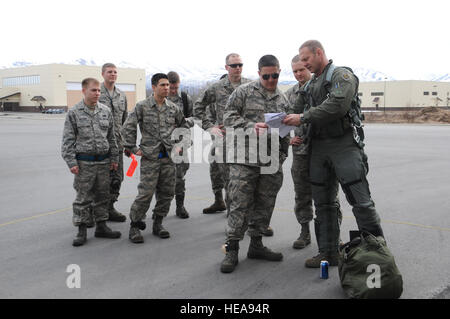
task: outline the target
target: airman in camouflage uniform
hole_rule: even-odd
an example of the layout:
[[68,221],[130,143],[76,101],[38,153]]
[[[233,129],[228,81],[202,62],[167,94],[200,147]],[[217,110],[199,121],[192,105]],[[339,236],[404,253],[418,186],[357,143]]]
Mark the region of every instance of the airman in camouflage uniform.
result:
[[124,178],[123,169],[123,145],[121,133],[122,126],[127,117],[127,98],[124,92],[117,88],[115,84],[117,77],[117,69],[115,65],[111,63],[107,63],[102,66],[102,77],[105,79],[101,86],[101,94],[99,102],[109,107],[112,113],[114,121],[114,127],[115,135],[119,151],[119,157],[118,170],[112,170],[111,173],[110,197],[109,210],[109,221],[123,222],[126,220],[126,216],[117,211],[114,207],[114,203],[119,199],[121,184]]
[[[209,86],[200,96],[194,104],[194,116],[202,121],[202,128],[210,132],[212,140],[218,145],[223,145],[225,148],[226,142],[224,137],[223,120],[224,112],[227,101],[232,92],[240,85],[251,81],[241,77],[242,69],[243,65],[241,57],[237,53],[232,53],[226,56],[226,63],[225,67],[228,72],[228,76],[223,77],[217,82]],[[215,197],[215,201],[211,206],[204,209],[203,213],[208,214],[223,211],[227,208],[223,199],[222,188],[225,189],[226,199],[228,196],[229,168],[223,159],[222,163],[214,162],[210,163],[210,174],[212,187]],[[212,146],[211,156],[220,156],[219,154],[225,154],[221,148]]]
[[[139,230],[144,230],[146,226],[144,221],[154,193],[156,193],[156,204],[154,210],[153,234],[162,238],[169,238],[170,234],[162,225],[162,220],[168,214],[175,190],[175,165],[172,159],[172,150],[181,152],[172,140],[172,134],[175,128],[186,128],[186,134],[183,138],[190,139],[189,128],[181,110],[173,103],[167,99],[169,92],[169,82],[166,74],[156,73],[152,78],[153,95],[145,100],[138,103],[124,124],[122,132],[125,149],[141,157],[140,180],[138,187],[138,194],[131,207],[130,214],[131,223],[129,235],[129,239],[134,243],[142,243],[144,240]],[[137,132],[138,125],[142,136],[139,147],[136,146]]]
[[110,170],[117,170],[118,164],[118,150],[115,137],[113,117],[108,107],[98,102],[100,94],[100,83],[95,79],[89,78],[82,81],[82,90],[85,98],[68,111],[65,121],[62,142],[61,153],[71,172],[75,175],[74,186],[77,194],[73,206],[73,224],[79,229],[72,246],[81,246],[86,242],[87,238],[86,228],[93,215],[96,223],[95,237],[114,238],[120,238],[120,232],[114,232],[105,225],[108,217]]
[[[277,194],[282,185],[283,177],[282,164],[288,155],[289,140],[288,136],[281,138],[275,131],[267,135],[273,135],[268,141],[267,146],[271,164],[276,162],[275,173],[269,174],[263,172],[263,167],[267,164],[263,164],[258,152],[257,162],[252,162],[251,157],[255,152],[251,150],[249,141],[245,146],[245,163],[240,164],[234,163],[230,165],[230,181],[229,185],[230,203],[230,212],[228,218],[228,226],[226,246],[226,255],[221,265],[221,271],[226,273],[233,272],[238,262],[239,243],[248,222],[249,233],[251,240],[247,256],[249,258],[262,259],[274,261],[282,260],[282,254],[274,252],[263,245],[261,235],[268,228],[275,204]],[[260,79],[238,87],[231,95],[228,101],[224,116],[224,124],[226,128],[251,130],[253,135],[249,135],[249,139],[256,138],[264,132],[268,126],[265,122],[265,113],[287,113],[289,109],[289,103],[286,97],[277,87],[278,79],[280,71],[278,59],[270,54],[261,58],[258,64]],[[271,152],[275,146],[278,151]],[[275,145],[271,143],[275,136]],[[279,156],[275,160],[274,156]],[[234,153],[238,154],[239,150]]]
[[[167,74],[169,81],[169,94],[168,99],[179,107],[179,108],[183,113],[186,120],[190,127],[194,127],[193,108],[193,102],[191,97],[186,92],[179,92],[180,78],[176,72],[172,71]],[[185,194],[186,190],[185,185],[185,176],[189,168],[189,163],[186,162],[176,164],[176,183],[175,190],[176,212],[176,216],[183,218],[189,218],[189,214],[184,205]]]
[[[295,197],[295,205],[294,210],[297,220],[301,226],[301,232],[299,238],[294,242],[293,247],[297,249],[302,249],[311,243],[311,238],[310,234],[309,223],[313,218],[311,187],[309,181],[309,152],[308,145],[303,143],[304,127],[297,127],[294,131],[295,135],[290,142],[292,146],[293,160],[291,169],[291,173],[294,185]],[[297,54],[292,60],[291,64],[294,76],[299,82],[285,92],[291,107],[289,113],[302,114],[306,104],[305,93],[302,86],[311,78],[311,73],[303,66]]]
[[336,266],[338,262],[339,226],[339,206],[335,199],[338,191],[338,182],[340,183],[348,201],[352,207],[359,229],[367,231],[376,236],[383,236],[380,219],[370,195],[369,185],[366,177],[367,173],[367,159],[362,148],[354,141],[352,122],[347,115],[351,108],[351,104],[358,92],[358,80],[351,71],[343,67],[335,68],[329,83],[326,78],[327,72],[332,64],[332,60],[328,60],[321,44],[315,40],[311,40],[304,43],[299,50],[300,59],[309,70],[315,74],[310,83],[307,90],[310,103],[310,108],[301,115],[295,114],[288,115],[283,122],[288,125],[299,125],[303,123],[311,126],[311,142],[312,148],[310,174],[314,204],[316,213],[315,226],[316,236],[319,248],[319,255],[305,261],[305,267],[320,267],[320,260],[328,260],[331,266]]

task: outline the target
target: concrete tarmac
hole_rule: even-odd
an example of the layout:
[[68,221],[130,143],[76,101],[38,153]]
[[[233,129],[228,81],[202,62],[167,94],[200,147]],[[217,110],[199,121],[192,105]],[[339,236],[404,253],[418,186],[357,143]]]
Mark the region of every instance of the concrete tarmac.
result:
[[[331,267],[328,281],[319,279],[319,269],[305,269],[304,260],[317,254],[317,244],[313,238],[313,244],[302,250],[292,249],[292,243],[298,237],[300,228],[293,213],[294,201],[293,185],[290,173],[291,157],[284,163],[284,181],[271,222],[275,235],[263,238],[264,245],[284,254],[283,262],[271,262],[246,259],[249,236],[240,243],[239,264],[233,274],[220,273],[220,264],[224,256],[220,248],[225,238],[226,217],[224,213],[205,215],[201,211],[213,202],[208,164],[192,164],[187,174],[186,206],[191,218],[184,220],[175,217],[175,202],[163,224],[172,236],[168,239],[160,239],[151,234],[151,210],[155,204],[154,199],[148,213],[147,228],[143,233],[145,244],[135,245],[128,240],[129,220],[129,209],[137,193],[138,173],[132,178],[126,176],[116,208],[127,215],[127,223],[109,223],[110,227],[123,233],[120,239],[100,239],[94,237],[94,229],[89,229],[87,245],[75,248],[71,244],[77,229],[72,225],[71,205],[74,199],[73,177],[60,154],[62,130],[65,115],[50,114],[0,113],[0,298],[143,298],[206,299],[213,298],[312,299],[321,298],[338,299],[347,297],[340,285],[337,267]],[[368,178],[387,241],[403,276],[404,286],[403,298],[449,298],[450,276],[450,182],[450,125],[400,125],[366,124],[366,151],[369,157],[370,172]],[[341,191],[341,202],[343,207],[342,239],[348,242],[348,231],[357,227],[350,207]],[[80,288],[69,288],[72,271],[69,265],[78,265],[81,273]],[[125,157],[125,171],[131,161]]]

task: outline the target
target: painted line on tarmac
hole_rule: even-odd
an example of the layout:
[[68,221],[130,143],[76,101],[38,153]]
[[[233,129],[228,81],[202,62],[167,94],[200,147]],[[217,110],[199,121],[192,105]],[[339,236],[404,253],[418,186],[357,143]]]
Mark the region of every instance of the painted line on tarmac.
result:
[[436,230],[445,231],[450,231],[450,228],[440,227],[434,226],[430,226],[418,224],[407,222],[398,221],[392,220],[385,220],[381,219],[381,222],[385,222],[388,223],[405,225],[423,228]]
[[[62,209],[61,209],[24,218],[23,218],[0,224],[0,227],[10,225],[43,217],[56,214],[70,210],[73,207],[67,207]],[[437,230],[450,232],[450,228],[441,227],[425,225],[418,224],[407,222],[392,220],[383,220],[382,218],[381,222],[395,224],[417,227],[427,229]],[[207,200],[206,198],[200,197],[194,198],[196,197],[189,197],[189,199],[200,200]],[[274,209],[277,211],[284,213],[289,213],[290,211],[283,209]],[[123,199],[128,198],[132,198],[136,196],[134,195],[122,196]],[[354,218],[354,216],[343,216],[344,219],[349,219]]]
[[[0,223],[0,227],[11,225],[18,223],[35,219],[42,217],[43,217],[56,214],[67,211],[72,209],[72,207],[68,207],[64,208],[48,212],[28,217],[18,219],[14,220],[1,224]],[[201,200],[207,200],[207,198],[194,197],[190,197],[186,199]],[[121,199],[126,199],[133,198],[137,195],[130,195],[126,196],[122,196]]]
[[68,210],[72,208],[71,207],[68,207],[61,209],[45,213],[36,215],[29,217],[18,219],[8,222],[1,224],[0,223],[0,227],[1,227],[18,223],[30,220],[35,219],[42,217],[51,215],[63,212]]
[[[441,227],[425,225],[408,222],[393,220],[381,219],[380,222],[383,223],[397,224],[416,227],[422,228],[435,230],[446,231],[450,232],[450,228]],[[354,216],[343,216],[343,218],[347,219],[354,218]]]
[[[381,219],[381,222],[393,224],[397,224],[416,227],[427,229],[437,230],[450,232],[450,228],[441,227],[433,226],[418,224],[407,222],[392,220],[387,220]],[[283,213],[287,213],[291,211],[289,211],[282,209],[274,209]],[[343,216],[343,219],[354,219],[354,216]]]

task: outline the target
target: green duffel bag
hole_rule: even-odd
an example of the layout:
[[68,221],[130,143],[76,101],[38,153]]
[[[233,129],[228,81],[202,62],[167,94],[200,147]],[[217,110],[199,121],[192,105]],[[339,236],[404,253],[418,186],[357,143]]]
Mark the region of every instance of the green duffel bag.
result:
[[344,290],[350,298],[363,299],[395,299],[400,297],[403,291],[403,282],[402,277],[397,267],[393,256],[387,246],[383,237],[376,237],[368,233],[364,233],[339,248],[339,259],[338,268],[341,284]]

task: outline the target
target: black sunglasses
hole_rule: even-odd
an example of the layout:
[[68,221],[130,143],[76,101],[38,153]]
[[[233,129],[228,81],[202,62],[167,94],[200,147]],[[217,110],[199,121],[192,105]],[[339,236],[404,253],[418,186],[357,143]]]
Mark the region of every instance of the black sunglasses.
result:
[[227,65],[230,66],[232,68],[237,68],[239,66],[241,69],[243,66],[243,64],[241,63],[237,63],[239,64],[231,64]]
[[272,79],[278,79],[279,77],[279,73],[274,73],[270,74],[266,74],[262,75],[262,78],[265,80],[269,80],[270,77],[272,77]]

